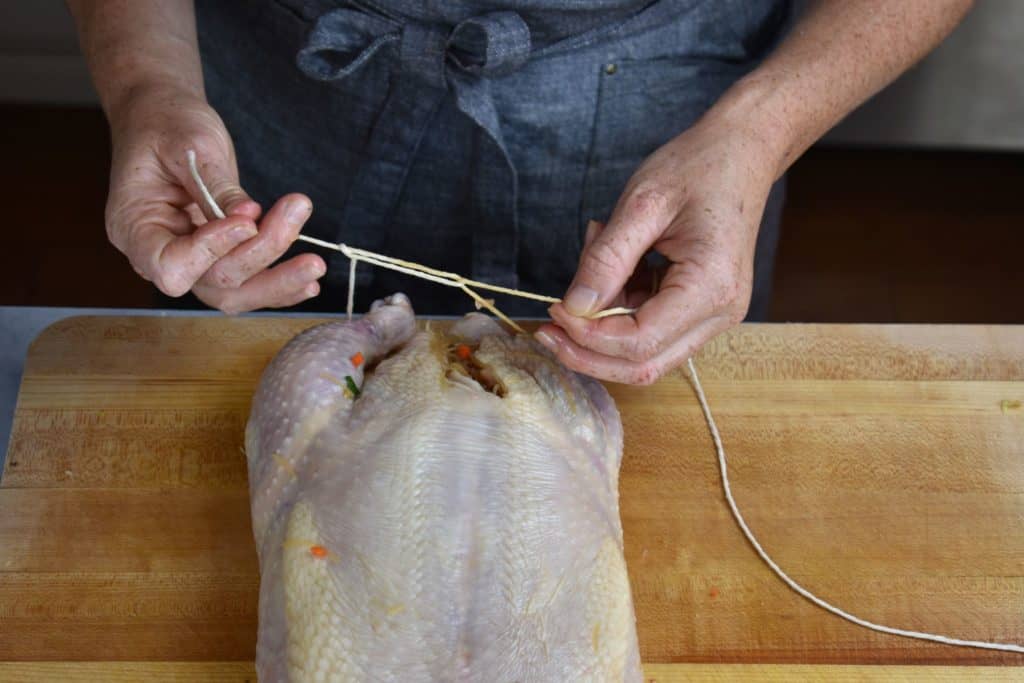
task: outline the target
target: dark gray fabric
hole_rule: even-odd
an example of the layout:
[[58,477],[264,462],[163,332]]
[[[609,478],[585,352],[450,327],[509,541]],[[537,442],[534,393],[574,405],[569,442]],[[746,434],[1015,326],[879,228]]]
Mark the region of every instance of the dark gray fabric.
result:
[[[597,3],[578,0],[467,0],[459,2],[284,0],[257,3],[240,0],[198,0],[197,11],[207,93],[235,140],[243,186],[265,206],[288,191],[309,193],[315,208],[306,233],[494,282],[560,296],[575,272],[587,219],[606,219],[630,175],[647,155],[692,124],[738,78],[755,66],[778,40],[790,12],[787,0],[605,0]],[[423,313],[462,313],[469,303],[462,292],[363,265],[359,273],[358,307],[394,290],[406,291]],[[752,318],[762,314],[781,208],[781,186],[773,193],[762,229]],[[344,307],[348,269],[345,257],[325,252],[329,267],[320,298],[307,307],[334,310]],[[501,299],[504,310],[518,315],[543,315],[543,307],[526,301]]]

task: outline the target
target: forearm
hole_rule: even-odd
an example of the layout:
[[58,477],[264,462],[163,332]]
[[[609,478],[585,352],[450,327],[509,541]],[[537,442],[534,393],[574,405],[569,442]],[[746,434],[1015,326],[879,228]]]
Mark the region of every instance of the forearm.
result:
[[66,0],[76,22],[82,50],[86,58],[104,110],[111,116],[132,93],[149,88],[174,88],[203,96],[203,82],[197,43],[193,0]]
[[726,93],[709,114],[744,127],[765,145],[774,164],[775,178],[781,175],[806,149],[846,115],[929,52],[947,36],[972,6],[974,0],[818,0],[797,23],[790,35],[765,62]]

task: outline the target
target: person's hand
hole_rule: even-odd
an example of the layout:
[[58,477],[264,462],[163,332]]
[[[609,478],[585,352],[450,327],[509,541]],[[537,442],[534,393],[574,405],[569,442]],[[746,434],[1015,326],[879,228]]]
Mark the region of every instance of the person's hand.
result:
[[[579,268],[563,302],[549,308],[553,323],[542,326],[535,335],[570,368],[601,379],[634,384],[650,384],[670,370],[682,364],[713,336],[740,322],[746,314],[751,294],[755,242],[764,208],[778,165],[765,144],[739,126],[705,119],[652,154],[631,177],[606,227],[592,222],[588,228]],[[642,259],[651,248],[666,257],[669,266],[660,273],[650,273]],[[639,309],[633,314],[594,319],[585,317],[615,305]]]
[[[318,278],[327,270],[322,257],[306,253],[269,268],[295,239],[313,209],[310,200],[300,193],[282,196],[261,219],[262,209],[240,187],[232,142],[219,116],[201,97],[175,90],[151,90],[133,94],[110,115],[113,144],[111,184],[106,210],[107,233],[111,243],[126,255],[137,272],[173,298],[192,290],[201,301],[230,314],[266,307],[286,307],[319,294]],[[200,174],[227,217],[218,220],[211,214],[189,172],[186,153],[195,149]]]

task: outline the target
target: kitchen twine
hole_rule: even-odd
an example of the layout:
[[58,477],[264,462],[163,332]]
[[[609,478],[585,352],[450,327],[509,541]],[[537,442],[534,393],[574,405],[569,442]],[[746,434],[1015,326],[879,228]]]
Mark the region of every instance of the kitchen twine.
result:
[[[471,288],[476,288],[549,303],[559,303],[560,299],[468,279],[457,274],[443,271],[339,243],[333,243],[300,234],[296,239],[343,253],[350,261],[347,312],[348,319],[352,318],[354,306],[355,272],[358,261],[362,261],[443,285],[459,288],[473,299],[478,309],[485,308],[518,332],[523,333],[523,329],[499,310],[491,299],[485,299]],[[187,150],[187,156],[190,172],[211,212],[218,218],[224,218],[225,214],[217,204],[199,174],[194,150]],[[635,313],[633,308],[615,307],[598,312],[589,317],[596,318]]]
[[[851,614],[816,596],[785,573],[763,548],[747,524],[734,499],[728,476],[727,460],[722,440],[692,358],[688,358],[687,365],[692,384],[715,446],[724,494],[732,515],[746,538],[758,555],[779,578],[794,591],[822,609],[862,627],[887,634],[935,642],[947,645],[1024,653],[1024,645],[958,639],[940,635],[895,628],[871,622]],[[350,261],[347,315],[351,319],[353,312],[356,263],[360,260],[441,284],[460,288],[473,298],[478,308],[486,308],[519,332],[524,331],[495,307],[492,300],[482,299],[470,286],[543,302],[557,303],[560,299],[470,280],[457,275],[348,246],[342,243],[335,244],[299,234],[298,239],[343,253]],[[224,214],[208,190],[197,169],[195,151],[189,150],[187,155],[190,172],[212,213],[218,218],[225,218]],[[599,312],[594,318],[633,313],[635,309],[613,308]]]

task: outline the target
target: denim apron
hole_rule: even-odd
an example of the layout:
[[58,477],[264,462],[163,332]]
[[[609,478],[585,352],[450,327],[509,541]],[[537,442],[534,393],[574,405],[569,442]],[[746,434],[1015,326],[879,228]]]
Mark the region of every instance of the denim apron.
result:
[[[199,0],[196,13],[208,96],[234,139],[243,187],[266,207],[285,192],[302,191],[312,198],[315,210],[304,232],[506,286],[560,296],[576,272],[586,221],[607,219],[629,177],[647,155],[695,122],[731,84],[758,64],[783,33],[790,13],[789,0],[464,0],[456,2],[393,0],[275,0]],[[358,271],[357,309],[394,290],[408,293],[419,313],[461,314],[473,305],[462,292],[363,264]],[[770,197],[759,239],[751,319],[765,315],[783,191],[779,182]],[[349,269],[343,255],[326,251],[328,266],[320,297],[304,307],[335,311],[343,309]],[[502,296],[499,306],[512,315],[544,315],[543,305]],[[312,249],[297,243],[291,253]]]

